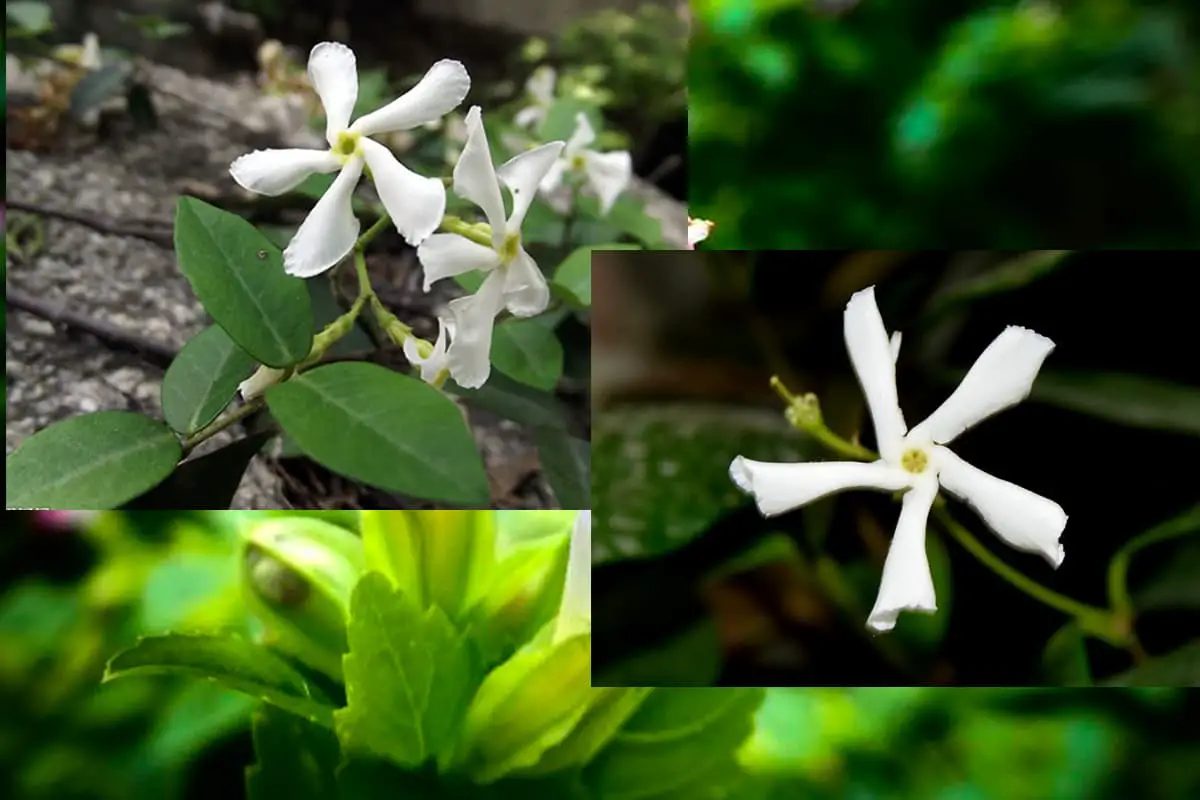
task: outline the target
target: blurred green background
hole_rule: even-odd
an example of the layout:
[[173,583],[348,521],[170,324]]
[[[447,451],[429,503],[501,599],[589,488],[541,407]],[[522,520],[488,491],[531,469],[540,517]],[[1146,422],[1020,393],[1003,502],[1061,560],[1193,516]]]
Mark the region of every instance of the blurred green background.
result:
[[1104,247],[1165,248],[1197,245],[1200,236],[1200,4],[1191,0],[695,0],[689,76],[690,215],[718,222],[708,248],[945,247]]

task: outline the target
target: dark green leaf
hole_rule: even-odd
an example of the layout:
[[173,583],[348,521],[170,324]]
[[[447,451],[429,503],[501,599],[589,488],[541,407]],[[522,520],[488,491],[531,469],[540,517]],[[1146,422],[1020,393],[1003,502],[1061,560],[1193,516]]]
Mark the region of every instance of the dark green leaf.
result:
[[1037,250],[1016,256],[980,274],[952,284],[934,296],[931,301],[928,310],[931,315],[940,313],[956,305],[1001,293],[1020,289],[1041,278],[1050,275],[1063,265],[1066,258],[1073,251],[1065,250]]
[[339,797],[335,773],[340,759],[337,737],[329,730],[268,705],[261,705],[252,716],[255,763],[246,769],[246,800],[330,800]]
[[213,421],[235,396],[240,382],[248,378],[255,371],[256,361],[247,354],[218,326],[210,326],[188,341],[171,364],[163,378],[161,398],[165,420],[172,428],[184,434],[191,434]]
[[764,461],[800,461],[811,448],[787,424],[780,413],[700,404],[658,405],[614,407],[597,416],[593,430],[592,463],[593,557],[597,564],[616,559],[645,557],[669,552],[690,542],[723,514],[749,502],[728,477],[729,464],[736,455]]
[[491,356],[495,368],[524,384],[548,391],[554,389],[562,373],[564,353],[560,343],[552,330],[536,318],[528,319],[513,318],[500,323],[494,329]]
[[1115,373],[1087,373],[1041,372],[1033,385],[1031,399],[1126,425],[1200,436],[1200,388],[1181,385],[1141,376]]
[[179,197],[175,225],[175,247],[181,269],[205,309],[236,343],[259,362],[275,368],[282,368],[298,362],[307,356],[312,342],[313,321],[309,297],[303,281],[284,273],[281,251],[244,219],[191,197]]
[[451,381],[447,381],[447,390],[461,397],[471,406],[478,407],[506,419],[537,427],[565,427],[566,423],[561,406],[553,396],[533,389],[510,378],[502,373],[493,372],[486,383],[478,389],[465,389],[456,385]]
[[1059,629],[1050,639],[1043,651],[1041,666],[1041,675],[1046,685],[1063,686],[1092,686],[1092,679],[1085,646],[1085,638],[1078,624],[1071,622]]
[[560,265],[554,275],[552,286],[558,289],[566,297],[569,302],[578,307],[589,307],[591,303],[591,283],[592,253],[597,251],[636,250],[641,246],[616,243],[608,243],[581,247],[572,252]]
[[[165,769],[181,769],[199,754],[222,738],[244,731],[255,703],[254,698],[205,682],[193,682],[185,685],[158,710],[157,724],[148,735],[144,752],[146,757],[155,765]],[[102,688],[113,689],[119,685],[110,685]]]
[[464,719],[468,705],[482,677],[482,671],[466,637],[458,632],[442,610],[435,605],[423,611],[405,594],[395,590],[382,574],[371,572],[362,577],[353,594],[348,635],[350,650],[343,660],[348,705],[335,714],[338,736],[345,751],[387,757],[401,766],[414,767],[442,753],[452,742]]
[[117,62],[86,73],[72,89],[70,97],[70,114],[77,120],[83,119],[88,112],[98,109],[102,104],[111,99],[126,94],[132,73],[132,65],[127,62]]
[[6,458],[6,508],[30,508],[98,510],[115,508],[156,485],[170,474],[182,454],[179,443],[166,424],[135,413],[122,411],[103,411],[71,418],[43,429],[26,440]]
[[455,503],[485,502],[490,494],[481,456],[459,409],[443,393],[419,380],[371,364],[347,362],[319,367],[269,389],[265,395],[269,408],[282,427],[310,457],[341,474],[387,490],[413,496]]
[[52,23],[51,10],[48,3],[29,0],[14,0],[6,3],[6,18],[14,22],[28,33],[33,34],[40,33],[50,29]]
[[647,798],[691,796],[729,785],[741,776],[735,753],[753,730],[754,716],[764,696],[763,690],[750,688],[656,689],[617,735],[584,770],[584,783],[595,796],[617,798]]
[[134,646],[119,653],[108,662],[104,681],[127,676],[154,674],[188,674],[214,680],[225,686],[271,703],[286,711],[327,727],[333,727],[333,708],[321,691],[281,657],[262,646],[233,635],[170,635],[142,637]]
[[537,427],[535,433],[542,470],[563,509],[590,509],[590,443],[571,436],[561,428]]
[[483,786],[453,773],[439,774],[432,769],[417,771],[404,769],[381,759],[352,757],[338,771],[338,781],[342,800],[481,800],[589,800],[589,796],[573,774],[552,776],[545,779],[528,779],[506,778]]
[[204,510],[229,509],[250,461],[272,437],[271,432],[261,432],[238,440],[206,454],[184,462],[166,479],[149,491],[121,507],[125,510]]
[[1187,608],[1200,609],[1200,544],[1200,540],[1180,547],[1153,577],[1146,581],[1133,597],[1135,607],[1141,611],[1146,611],[1176,608]]
[[478,270],[475,270],[454,276],[454,280],[465,290],[470,293],[476,293],[486,278],[486,273]]
[[1200,687],[1200,638],[1168,654],[1153,658],[1146,663],[1107,681],[1104,685],[1115,686]]

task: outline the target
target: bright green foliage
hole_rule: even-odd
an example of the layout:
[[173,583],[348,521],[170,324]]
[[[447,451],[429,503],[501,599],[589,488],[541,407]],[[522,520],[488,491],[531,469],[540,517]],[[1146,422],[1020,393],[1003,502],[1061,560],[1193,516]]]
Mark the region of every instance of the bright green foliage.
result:
[[246,769],[246,791],[248,800],[324,800],[338,796],[334,773],[340,758],[338,741],[330,730],[267,705],[262,705],[255,712],[252,719],[256,763]]

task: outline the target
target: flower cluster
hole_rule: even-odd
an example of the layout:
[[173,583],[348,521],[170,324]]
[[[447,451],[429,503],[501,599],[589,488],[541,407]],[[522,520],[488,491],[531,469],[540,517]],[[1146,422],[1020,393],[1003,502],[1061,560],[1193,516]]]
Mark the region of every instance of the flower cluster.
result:
[[[495,319],[503,310],[522,318],[545,311],[551,295],[544,274],[522,245],[521,226],[538,190],[551,191],[569,170],[583,173],[606,213],[631,177],[629,153],[599,153],[589,148],[596,135],[582,113],[569,142],[556,141],[532,147],[495,167],[479,107],[473,105],[465,116],[465,140],[453,172],[454,193],[478,206],[486,219],[488,233],[470,237],[471,230],[435,233],[445,222],[446,190],[443,180],[420,175],[407,168],[377,138],[436,124],[464,101],[472,83],[462,63],[447,59],[435,63],[415,86],[392,102],[351,122],[358,91],[357,65],[353,52],[344,45],[326,42],[313,47],[306,72],[325,112],[327,150],[273,149],[256,151],[234,160],[229,172],[239,185],[258,194],[276,195],[292,190],[315,173],[337,173],[332,183],[308,215],[284,251],[284,268],[289,274],[308,279],[329,270],[351,254],[361,230],[350,200],[363,172],[368,174],[395,229],[413,246],[424,269],[424,291],[436,281],[480,270],[486,277],[476,293],[451,301],[439,320],[439,336],[433,345],[407,337],[403,342],[405,353],[427,382],[439,383],[446,371],[464,388],[480,387],[489,377],[491,338]],[[541,118],[552,94],[553,72],[541,75],[536,93],[540,110],[520,115],[525,126]],[[260,385],[277,376],[264,374],[247,389],[261,391]],[[506,214],[502,190],[512,195],[511,210]]]
[[1054,568],[1060,566],[1065,554],[1059,541],[1068,517],[1057,503],[975,468],[944,446],[982,420],[1022,401],[1028,394],[1043,361],[1055,347],[1051,340],[1027,329],[1010,325],[983,351],[951,396],[924,421],[908,430],[898,403],[894,369],[900,346],[899,331],[889,339],[871,287],[855,294],[845,308],[844,334],[851,361],[868,403],[881,458],[871,463],[850,462],[766,463],[735,457],[729,474],[738,487],[753,496],[765,517],[781,514],[851,487],[904,493],[899,520],[884,566],[880,589],[867,623],[875,631],[890,631],[901,611],[936,612],[936,598],[925,546],[926,522],[940,487],[970,505],[999,538],[1016,549],[1041,554]]

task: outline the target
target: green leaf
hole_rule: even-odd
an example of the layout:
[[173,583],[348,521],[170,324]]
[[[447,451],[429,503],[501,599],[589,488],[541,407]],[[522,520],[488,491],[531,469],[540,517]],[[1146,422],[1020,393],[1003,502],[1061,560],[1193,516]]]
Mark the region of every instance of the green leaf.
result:
[[[256,700],[243,694],[226,690],[218,685],[194,681],[185,685],[163,705],[156,705],[157,722],[146,738],[143,753],[152,763],[162,769],[181,769],[206,749],[221,739],[244,731]],[[111,689],[118,685],[111,685],[103,688]]]
[[77,120],[83,119],[88,112],[97,109],[108,100],[126,94],[132,73],[132,65],[128,62],[118,62],[105,65],[95,70],[87,72],[73,88],[70,95],[70,114]]
[[122,506],[122,510],[205,510],[228,509],[240,485],[249,462],[273,436],[268,430],[238,440],[204,455],[190,459],[178,466],[170,476],[150,490]]
[[1142,376],[1116,373],[1060,372],[1041,372],[1034,383],[1030,396],[1033,400],[1058,406],[1125,425],[1200,436],[1200,388],[1181,385]]
[[577,127],[577,115],[582,112],[587,116],[594,130],[598,133],[604,130],[604,121],[596,105],[573,97],[564,97],[554,100],[538,128],[538,139],[543,142],[559,140],[568,141]]
[[1200,638],[1168,654],[1153,658],[1146,663],[1105,682],[1106,686],[1200,687]]
[[245,219],[193,198],[179,197],[176,214],[174,242],[180,267],[205,309],[236,343],[259,362],[275,368],[284,368],[307,357],[312,341],[313,321],[308,293],[303,281],[284,273],[281,251]]
[[670,249],[665,240],[662,222],[646,213],[643,202],[626,194],[619,197],[607,215],[601,214],[598,199],[588,195],[582,195],[577,198],[576,207],[580,213],[598,219],[604,219],[621,232],[636,239],[651,249]]
[[331,731],[268,705],[262,705],[253,713],[252,726],[256,762],[246,769],[246,800],[330,800],[338,797],[336,773],[340,757],[338,741]]
[[49,30],[52,26],[51,10],[48,3],[29,0],[16,0],[6,3],[6,18],[14,22],[28,33],[37,34]]
[[1133,604],[1129,596],[1127,584],[1127,577],[1132,557],[1145,547],[1185,536],[1200,534],[1200,505],[1196,505],[1183,513],[1159,524],[1127,541],[1112,558],[1108,570],[1108,579],[1110,602],[1117,610],[1131,611]]
[[1065,686],[1092,686],[1092,679],[1085,646],[1085,638],[1077,623],[1071,622],[1059,629],[1049,640],[1043,651],[1041,665],[1041,673],[1046,685]]
[[26,440],[6,458],[6,508],[28,508],[104,510],[114,508],[148,490],[170,475],[181,455],[179,442],[165,424],[136,413],[121,411],[103,411],[71,418],[43,429]]
[[283,428],[309,456],[336,472],[383,489],[418,497],[465,504],[487,501],[490,492],[482,459],[460,411],[444,394],[423,382],[373,364],[347,362],[318,367],[266,391],[267,406]]
[[464,273],[454,276],[455,282],[459,284],[463,289],[472,294],[478,291],[486,278],[486,273],[479,270],[474,270],[469,272]]
[[326,727],[333,726],[333,707],[321,691],[285,660],[265,647],[232,635],[169,635],[142,637],[134,646],[119,653],[109,661],[103,680],[108,681],[120,677],[156,674],[189,674],[214,680],[227,687],[266,701],[284,710]]
[[535,438],[543,472],[563,509],[590,509],[590,444],[586,441],[570,436],[564,429],[538,426],[535,430]]
[[636,250],[641,248],[637,245],[614,243],[606,243],[581,247],[572,252],[560,265],[554,275],[551,286],[560,290],[569,302],[577,307],[589,307],[591,303],[591,281],[592,255],[596,251]]
[[1037,250],[1018,255],[981,274],[951,284],[932,298],[928,311],[930,315],[939,314],[957,305],[1001,293],[1020,289],[1059,270],[1072,250]]
[[753,730],[754,716],[764,696],[763,690],[751,688],[707,688],[671,689],[655,690],[617,735],[583,771],[584,783],[594,795],[606,798],[654,798],[668,796],[692,796],[728,785],[740,776],[735,753]]
[[778,413],[702,404],[665,404],[611,408],[594,418],[592,453],[593,560],[597,564],[622,558],[646,557],[666,553],[685,545],[724,514],[749,502],[728,477],[728,466],[736,455],[763,461],[801,461],[811,449]]
[[343,660],[348,706],[335,713],[338,736],[345,751],[381,755],[402,766],[415,767],[442,753],[456,735],[481,677],[482,669],[468,642],[436,605],[423,612],[408,596],[392,589],[388,579],[378,573],[367,573],[355,589],[351,603],[351,617],[348,633],[350,650]]
[[537,318],[526,319],[512,318],[498,324],[494,331],[491,353],[492,362],[495,368],[524,384],[548,391],[553,390],[562,374],[564,356],[562,347],[553,331]]
[[210,326],[188,341],[171,364],[163,378],[161,397],[165,420],[173,429],[185,434],[191,434],[213,421],[235,396],[239,383],[249,377],[256,368],[256,361],[247,354],[218,326]]
[[1200,609],[1200,555],[1200,540],[1179,548],[1153,577],[1145,582],[1133,595],[1134,605],[1140,611],[1148,611],[1178,608]]
[[477,389],[465,389],[447,381],[447,390],[461,397],[470,406],[480,408],[504,418],[532,426],[565,428],[566,423],[560,403],[552,395],[532,389],[499,372],[493,372],[484,386]]

